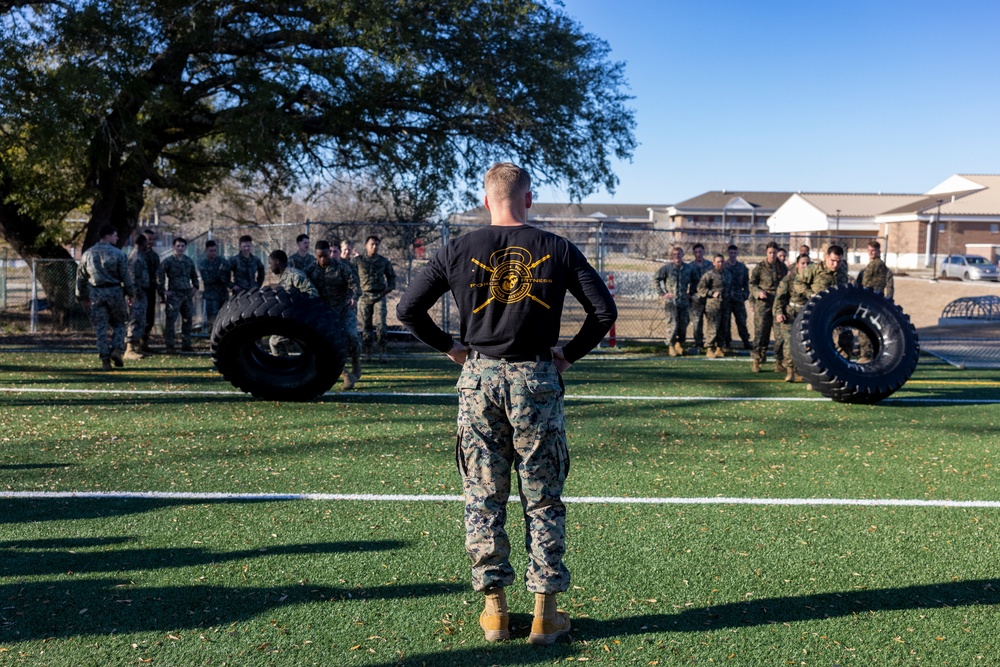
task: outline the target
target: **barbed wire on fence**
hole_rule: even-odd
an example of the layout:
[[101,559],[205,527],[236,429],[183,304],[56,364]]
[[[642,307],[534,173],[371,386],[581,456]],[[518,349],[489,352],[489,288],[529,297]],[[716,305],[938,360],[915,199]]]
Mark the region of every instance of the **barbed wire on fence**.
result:
[[[693,258],[691,247],[696,243],[704,244],[706,257],[723,254],[731,243],[740,248],[740,260],[752,265],[764,258],[766,245],[773,240],[789,250],[790,262],[803,242],[812,246],[817,260],[821,249],[835,243],[844,247],[851,265],[867,261],[866,246],[871,237],[841,236],[810,236],[720,233],[711,231],[665,230],[599,223],[588,224],[539,225],[574,242],[605,279],[613,274],[620,313],[616,328],[619,342],[659,340],[663,331],[663,314],[652,276],[668,260],[673,246],[683,247],[686,262]],[[443,222],[427,223],[356,223],[311,221],[269,225],[219,227],[189,239],[188,254],[197,265],[204,256],[206,240],[216,240],[221,257],[231,257],[239,252],[239,237],[250,234],[254,242],[254,252],[266,267],[268,254],[278,248],[292,255],[296,250],[296,236],[308,233],[311,247],[321,238],[335,244],[344,238],[351,240],[358,252],[364,252],[365,239],[372,235],[382,238],[381,253],[393,262],[397,277],[397,290],[388,296],[389,324],[392,331],[401,332],[402,328],[395,318],[395,305],[413,277],[449,239],[481,227],[475,224]],[[8,251],[2,251],[0,270],[0,324],[4,329],[28,332],[86,331],[90,327],[88,318],[74,296],[76,263],[72,260],[22,260]],[[457,306],[449,293],[431,311],[431,315],[447,332],[458,335]],[[571,337],[586,314],[572,298],[564,304],[563,338]],[[195,331],[208,335],[200,295],[195,299]],[[160,332],[163,320],[163,307],[158,308],[156,334]],[[265,284],[276,284],[277,276],[266,276]],[[161,257],[171,253],[170,246],[165,245]]]

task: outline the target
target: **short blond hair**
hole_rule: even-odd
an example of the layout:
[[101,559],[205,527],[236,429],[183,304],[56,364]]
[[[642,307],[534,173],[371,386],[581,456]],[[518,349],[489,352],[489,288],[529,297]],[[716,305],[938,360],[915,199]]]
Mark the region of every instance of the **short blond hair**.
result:
[[493,165],[488,171],[484,179],[484,185],[487,197],[495,201],[512,201],[526,194],[531,189],[531,178],[527,171],[510,162],[501,162]]

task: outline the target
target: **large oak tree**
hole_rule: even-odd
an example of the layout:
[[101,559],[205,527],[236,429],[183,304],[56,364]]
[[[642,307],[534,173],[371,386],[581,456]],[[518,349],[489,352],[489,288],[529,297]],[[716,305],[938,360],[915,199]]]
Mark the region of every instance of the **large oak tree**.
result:
[[527,0],[256,0],[65,0],[58,2],[0,0],[0,234],[24,258],[67,258],[62,244],[83,238],[84,248],[95,242],[100,225],[114,224],[123,240],[137,225],[149,186],[195,198],[223,179],[236,176],[284,190],[324,172],[357,174],[391,192],[416,193],[427,211],[475,185],[488,165],[499,158],[519,161],[540,181],[565,186],[573,198],[616,185],[611,159],[630,157],[635,146],[633,112],[628,108],[622,64],[610,61],[607,44],[586,33],[557,5]]

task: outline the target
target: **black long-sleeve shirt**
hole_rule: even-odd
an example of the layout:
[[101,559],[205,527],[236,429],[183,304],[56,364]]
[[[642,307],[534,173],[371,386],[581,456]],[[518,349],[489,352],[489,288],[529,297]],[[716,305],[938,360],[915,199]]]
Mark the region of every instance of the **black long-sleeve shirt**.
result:
[[599,343],[616,319],[617,309],[606,285],[576,246],[564,238],[528,225],[514,226],[488,226],[456,238],[434,256],[408,287],[397,307],[397,318],[421,341],[442,352],[450,350],[455,342],[428,315],[429,310],[449,289],[454,296],[461,316],[460,337],[462,343],[489,356],[502,357],[527,357],[543,353],[558,343],[561,316],[566,292],[570,292],[582,305],[587,315],[581,329],[563,349],[566,359],[572,363],[585,355]]

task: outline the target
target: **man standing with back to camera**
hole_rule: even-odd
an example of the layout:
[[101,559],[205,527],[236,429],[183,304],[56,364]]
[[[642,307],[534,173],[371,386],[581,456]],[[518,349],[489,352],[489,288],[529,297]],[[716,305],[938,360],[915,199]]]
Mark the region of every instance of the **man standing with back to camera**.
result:
[[[536,595],[529,643],[550,644],[570,631],[570,618],[556,607],[556,594],[568,590],[571,576],[562,561],[565,551],[565,508],[560,498],[569,466],[563,408],[564,386],[560,374],[600,342],[617,317],[616,307],[604,282],[572,242],[526,224],[532,197],[528,172],[510,163],[497,163],[485,175],[485,205],[491,215],[491,225],[456,238],[435,255],[407,289],[397,307],[398,319],[419,339],[464,366],[458,382],[459,406],[456,459],[463,482],[467,551],[472,561],[472,588],[485,594],[485,608],[479,620],[488,642],[509,639],[509,618],[504,588],[515,581],[509,560],[510,544],[505,528],[507,500],[511,489],[511,465],[516,466],[525,521],[529,565],[524,576],[527,589]],[[430,319],[429,310],[450,289],[461,316],[460,340],[456,342]],[[587,316],[577,335],[563,347],[557,347],[564,299],[568,290],[583,306]]]

